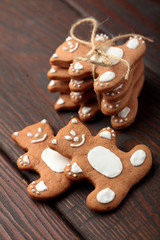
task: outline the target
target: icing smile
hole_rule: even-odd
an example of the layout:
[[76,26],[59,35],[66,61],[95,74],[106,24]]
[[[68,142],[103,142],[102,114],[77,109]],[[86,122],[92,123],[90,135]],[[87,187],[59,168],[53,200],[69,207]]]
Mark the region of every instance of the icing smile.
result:
[[42,142],[47,138],[47,134],[45,133],[43,137],[41,139],[33,140],[32,139],[31,143],[35,143]]
[[70,144],[71,147],[78,147],[83,145],[85,141],[85,134],[82,134],[82,141],[78,144]]

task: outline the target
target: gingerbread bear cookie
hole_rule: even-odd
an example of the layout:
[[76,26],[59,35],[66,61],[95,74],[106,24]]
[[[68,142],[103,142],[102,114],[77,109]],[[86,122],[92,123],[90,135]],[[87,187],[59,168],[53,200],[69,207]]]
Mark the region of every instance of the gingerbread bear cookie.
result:
[[20,156],[17,161],[18,168],[22,170],[32,170],[36,172],[40,175],[39,179],[30,183],[27,190],[29,195],[33,198],[41,200],[42,199],[49,199],[55,197],[64,192],[71,186],[71,181],[65,177],[64,172],[64,166],[70,162],[69,158],[64,157],[56,151],[52,150],[48,147],[48,142],[54,137],[53,132],[47,120],[44,119],[40,122],[29,126],[20,131],[13,133],[12,137],[18,144],[23,149],[27,151],[24,155]]
[[84,179],[90,181],[96,188],[87,196],[87,205],[91,210],[100,211],[107,211],[116,208],[124,198],[132,186],[145,176],[151,167],[152,163],[152,158],[151,153],[148,147],[144,145],[136,145],[131,151],[127,153],[120,150],[116,147],[116,136],[115,131],[110,128],[110,127],[102,129],[96,136],[92,136],[89,130],[77,119],[73,118],[68,125],[59,131],[56,137],[55,137],[50,141],[49,146],[54,150],[58,152],[67,158],[71,159],[71,161],[65,168],[64,173],[69,180],[75,181],[79,181]]

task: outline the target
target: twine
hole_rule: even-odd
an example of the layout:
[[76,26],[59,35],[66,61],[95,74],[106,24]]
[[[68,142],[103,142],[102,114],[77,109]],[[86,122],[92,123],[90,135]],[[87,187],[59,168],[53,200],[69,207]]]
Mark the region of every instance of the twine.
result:
[[[124,63],[127,67],[127,70],[125,75],[125,79],[128,79],[131,68],[129,63],[128,61],[124,59],[118,58],[114,56],[109,55],[105,53],[106,49],[115,43],[115,41],[126,38],[131,37],[135,37],[141,38],[150,42],[153,42],[153,40],[142,35],[136,34],[131,33],[117,36],[111,39],[110,39],[103,43],[98,45],[95,45],[95,37],[98,26],[98,24],[97,20],[92,17],[87,17],[89,18],[86,18],[79,20],[73,24],[70,30],[70,34],[73,39],[78,42],[87,46],[91,48],[91,50],[87,56],[83,57],[78,57],[76,58],[77,60],[87,62],[93,64],[92,72],[93,78],[94,80],[95,78],[95,65],[98,65],[106,67],[112,65],[112,61],[111,59],[117,60]],[[92,30],[90,40],[88,41],[83,40],[76,37],[74,33],[76,28],[83,23],[86,23],[89,22],[92,24]],[[98,62],[98,58],[100,57],[102,58],[102,62]],[[94,56],[94,60],[90,59],[93,55]]]

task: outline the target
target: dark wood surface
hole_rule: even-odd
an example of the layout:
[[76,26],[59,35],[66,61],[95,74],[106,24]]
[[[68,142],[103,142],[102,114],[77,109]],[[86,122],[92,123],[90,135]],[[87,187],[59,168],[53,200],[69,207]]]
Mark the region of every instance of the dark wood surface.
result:
[[[159,104],[160,100],[159,94],[160,90],[159,44],[158,40],[160,31],[158,14],[160,10],[158,1],[140,0],[142,1],[132,0],[66,0],[62,1],[56,0],[0,0],[0,49],[1,127],[0,145],[2,154],[0,161],[1,167],[0,171],[1,201],[0,206],[1,210],[0,223],[0,239],[86,239],[93,239],[97,240],[106,239],[149,239],[156,240],[160,238],[159,228],[160,224],[159,212],[160,208],[159,180],[159,145],[160,133],[159,128],[160,108]],[[80,183],[74,186],[66,193],[53,200],[42,202],[36,202],[30,199],[26,192],[27,184],[37,177],[35,173],[20,172],[16,165],[16,159],[24,152],[11,140],[11,133],[26,126],[37,122],[44,118],[48,119],[52,126],[55,133],[68,122],[71,116],[77,116],[76,112],[69,111],[58,113],[52,108],[58,95],[48,93],[47,88],[48,81],[46,74],[49,68],[49,58],[59,44],[64,41],[73,22],[79,18],[92,15],[100,21],[100,30],[114,35],[131,32],[139,33],[151,37],[155,40],[154,44],[147,44],[147,51],[144,58],[146,79],[144,87],[139,99],[139,111],[135,122],[125,130],[117,131],[117,139],[118,147],[127,152],[137,144],[142,143],[150,147],[153,155],[153,165],[151,170],[143,180],[131,189],[128,195],[117,209],[111,212],[103,214],[93,213],[86,207],[85,200],[88,194],[93,188],[89,183]],[[109,118],[102,116],[91,123],[86,124],[94,135],[102,128],[110,124]]]

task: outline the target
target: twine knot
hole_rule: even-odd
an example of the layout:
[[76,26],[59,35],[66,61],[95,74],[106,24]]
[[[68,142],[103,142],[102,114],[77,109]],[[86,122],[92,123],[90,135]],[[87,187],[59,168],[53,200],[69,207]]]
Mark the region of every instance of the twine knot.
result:
[[[112,60],[116,60],[122,62],[127,66],[127,70],[125,74],[125,79],[128,79],[130,71],[130,65],[128,61],[124,59],[113,56],[106,53],[106,50],[116,42],[117,40],[126,38],[130,37],[134,37],[136,36],[141,38],[150,42],[153,42],[153,40],[142,35],[136,34],[131,33],[117,36],[110,39],[101,44],[96,45],[95,42],[95,37],[98,26],[98,22],[93,17],[90,17],[79,20],[73,24],[70,30],[70,34],[73,39],[78,42],[90,47],[91,51],[84,57],[78,57],[76,58],[77,60],[87,62],[93,64],[92,72],[93,76],[93,79],[95,79],[95,65],[98,65],[106,67],[112,65]],[[74,32],[77,27],[83,23],[86,23],[89,22],[92,24],[92,29],[91,36],[89,41],[82,40],[75,36]],[[98,59],[101,58],[101,61]]]

